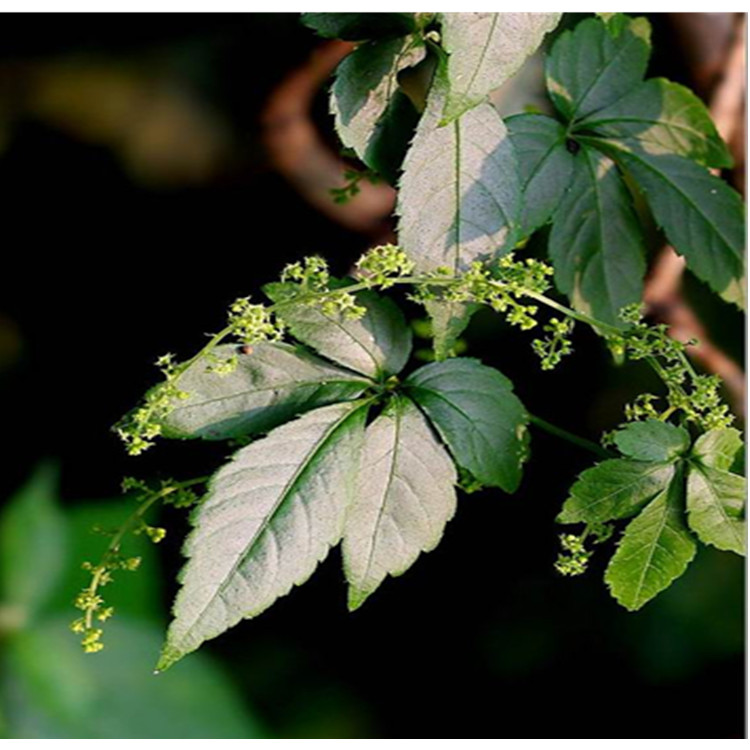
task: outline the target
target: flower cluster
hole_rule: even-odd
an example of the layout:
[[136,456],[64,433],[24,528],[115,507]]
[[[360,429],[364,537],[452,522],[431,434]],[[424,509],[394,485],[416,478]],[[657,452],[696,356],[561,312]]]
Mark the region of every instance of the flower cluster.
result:
[[402,276],[408,276],[414,271],[415,265],[400,247],[390,244],[374,247],[363,255],[357,263],[357,276],[370,286],[385,289],[390,287],[395,283],[395,279]]
[[348,320],[356,320],[362,318],[367,312],[366,308],[358,304],[354,295],[346,290],[345,286],[332,287],[332,281],[326,261],[318,256],[312,256],[295,263],[287,265],[282,272],[281,281],[294,286],[284,291],[284,298],[276,304],[282,313],[285,306],[299,304],[319,308],[325,315],[333,317],[341,316]]
[[592,553],[585,548],[583,537],[572,534],[563,534],[559,536],[560,542],[563,551],[559,555],[554,565],[555,569],[563,575],[570,576],[575,576],[583,574],[586,570]]
[[550,335],[543,339],[535,339],[532,343],[532,349],[541,358],[541,369],[546,370],[554,369],[564,356],[570,354],[573,350],[570,338],[575,322],[572,318],[561,319],[553,318],[543,326],[543,330]]
[[278,341],[283,337],[284,331],[283,324],[269,307],[263,304],[252,304],[249,297],[236,299],[229,308],[228,323],[230,334],[236,336],[244,345],[252,345],[267,341]]
[[585,547],[586,538],[590,537],[594,545],[601,544],[610,538],[614,530],[612,524],[592,524],[586,526],[582,534],[578,535],[569,533],[560,535],[560,542],[562,549],[554,565],[555,569],[562,575],[575,576],[583,574],[586,570],[593,552]]
[[128,455],[138,456],[154,444],[154,439],[161,434],[163,422],[173,410],[177,401],[187,398],[188,394],[179,388],[177,384],[177,375],[171,370],[165,380],[152,388],[146,393],[142,404],[127,414],[114,428],[116,432],[125,445]]
[[[541,294],[549,287],[548,277],[554,272],[549,266],[535,259],[529,258],[524,261],[516,261],[510,253],[501,259],[493,266],[486,265],[479,261],[473,262],[467,271],[443,288],[442,299],[447,301],[468,302],[487,305],[497,312],[503,313],[510,324],[519,326],[523,330],[528,330],[536,326],[535,316],[538,310],[537,306],[522,303],[518,300],[530,293]],[[450,273],[449,269],[437,269],[435,275],[436,281]]]
[[309,256],[300,261],[285,265],[280,278],[282,282],[292,282],[298,284],[301,291],[310,292],[327,291],[330,283],[330,276],[327,261],[319,256]]
[[98,591],[114,580],[112,572],[118,570],[133,571],[137,570],[141,562],[141,557],[123,557],[117,552],[113,551],[105,556],[99,564],[95,565],[89,562],[84,562],[82,568],[91,574],[91,583],[79,593],[74,602],[74,606],[83,612],[82,616],[76,619],[71,623],[70,627],[73,632],[82,636],[81,643],[85,653],[96,653],[104,647],[101,638],[103,632],[100,627],[95,626],[94,621],[103,623],[114,614],[114,608],[106,605],[105,601]]
[[695,341],[683,343],[669,336],[667,325],[649,325],[643,321],[640,305],[631,305],[621,311],[621,317],[630,327],[620,335],[609,336],[609,345],[632,360],[648,359],[667,387],[665,411],[660,415],[655,404],[661,399],[652,394],[641,394],[634,403],[626,407],[626,419],[631,420],[665,417],[680,411],[686,420],[694,423],[704,430],[730,426],[733,420],[728,407],[722,400],[719,391],[721,381],[717,375],[698,375],[687,359],[684,348]]
[[166,534],[166,529],[147,524],[142,516],[159,499],[180,509],[196,504],[201,498],[191,487],[206,481],[203,479],[180,483],[170,479],[162,481],[156,490],[141,480],[126,476],[122,483],[122,492],[135,494],[138,506],[117,531],[105,532],[112,540],[99,563],[84,562],[81,567],[91,575],[89,585],[82,589],[74,601],[74,606],[83,613],[70,624],[71,631],[81,636],[81,645],[86,653],[96,653],[104,647],[101,641],[103,630],[97,624],[106,622],[114,613],[114,607],[108,605],[100,593],[101,589],[114,580],[113,573],[117,571],[135,572],[141,565],[141,557],[123,555],[121,549],[123,540],[129,532],[135,535],[144,534],[154,543],[162,541]]

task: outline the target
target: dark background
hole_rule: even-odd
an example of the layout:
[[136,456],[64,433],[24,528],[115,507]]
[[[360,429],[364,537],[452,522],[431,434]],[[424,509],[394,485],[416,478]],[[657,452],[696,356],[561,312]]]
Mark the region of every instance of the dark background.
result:
[[[217,464],[226,447],[163,443],[139,459],[128,459],[109,428],[157,378],[151,363],[167,350],[186,357],[204,342],[203,333],[220,329],[227,304],[277,276],[285,262],[320,252],[342,273],[368,244],[368,237],[343,229],[311,208],[275,170],[263,150],[259,117],[269,92],[321,42],[291,14],[203,15],[5,15],[0,26],[0,181],[3,198],[3,267],[0,282],[0,498],[9,498],[44,458],[58,461],[65,508],[117,495],[122,475],[196,477]],[[255,620],[243,623],[202,648],[217,660],[248,711],[270,736],[338,738],[451,737],[742,737],[744,732],[744,561],[703,547],[683,579],[639,613],[629,615],[611,599],[601,579],[610,550],[602,550],[584,578],[563,579],[553,571],[560,530],[552,521],[573,480],[593,459],[580,450],[535,431],[524,481],[515,497],[494,490],[464,496],[440,546],[400,579],[389,579],[363,609],[348,615],[338,552],[334,552],[310,581]],[[617,424],[623,404],[654,385],[639,366],[615,367],[592,334],[576,332],[576,353],[553,374],[540,372],[527,336],[482,313],[467,333],[468,352],[508,374],[530,411],[591,439]],[[134,575],[165,578],[160,621],[166,622],[186,524],[180,513],[166,510],[160,518],[170,534],[159,550],[161,566]],[[742,319],[691,281],[690,293],[713,333],[741,361]],[[655,54],[649,73],[691,84],[680,43],[664,16],[653,16]],[[334,143],[323,91],[313,110],[326,139]],[[85,68],[91,73],[91,86],[75,86]],[[13,736],[13,711],[5,709],[8,731]],[[105,634],[108,651],[121,647]]]

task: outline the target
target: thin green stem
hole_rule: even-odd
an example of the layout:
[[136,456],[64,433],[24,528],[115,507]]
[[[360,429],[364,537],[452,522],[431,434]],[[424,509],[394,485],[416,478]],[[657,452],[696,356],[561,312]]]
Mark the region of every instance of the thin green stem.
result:
[[[108,569],[106,564],[119,552],[121,544],[127,533],[131,531],[137,523],[141,522],[145,514],[160,500],[176,491],[207,483],[210,477],[206,476],[178,483],[173,483],[148,495],[122,524],[112,538],[99,563],[96,567],[88,591],[92,601],[96,596],[103,576]],[[95,609],[90,607],[85,613],[85,625],[86,629],[92,628]]]
[[585,438],[580,437],[562,428],[556,426],[539,417],[529,414],[530,422],[548,433],[589,451],[603,458],[611,458],[612,456],[607,450],[598,444]]
[[565,315],[578,321],[605,332],[617,335],[622,335],[622,330],[610,324],[605,323],[587,315],[574,310],[561,304],[542,294],[534,292],[530,290],[525,290],[521,293]]

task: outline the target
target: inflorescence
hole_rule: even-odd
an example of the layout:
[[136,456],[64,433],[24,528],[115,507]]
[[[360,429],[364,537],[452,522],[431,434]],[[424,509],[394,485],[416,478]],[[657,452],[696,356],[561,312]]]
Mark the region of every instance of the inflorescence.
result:
[[[532,340],[532,349],[540,357],[542,370],[551,370],[573,351],[571,339],[575,320],[583,320],[603,334],[613,354],[633,360],[647,360],[662,379],[668,391],[664,397],[644,393],[626,408],[626,419],[665,418],[677,412],[703,430],[730,425],[733,419],[719,394],[720,379],[716,376],[696,374],[685,355],[685,344],[670,337],[666,326],[645,324],[639,303],[622,309],[623,330],[572,311],[545,297],[553,270],[548,264],[533,258],[518,261],[511,252],[493,263],[474,262],[461,274],[442,267],[414,277],[415,265],[400,247],[389,244],[370,249],[356,264],[356,279],[348,284],[332,278],[326,260],[316,255],[285,266],[275,304],[252,303],[249,297],[237,299],[229,308],[227,324],[195,357],[178,365],[171,353],[156,361],[165,379],[146,394],[144,401],[115,427],[130,455],[138,455],[151,446],[160,434],[165,418],[187,394],[179,386],[179,377],[191,365],[203,357],[208,371],[223,376],[237,368],[237,354],[221,359],[212,350],[230,336],[245,346],[282,339],[285,333],[284,308],[290,305],[314,306],[326,315],[355,321],[367,313],[355,293],[365,289],[386,289],[398,284],[412,285],[411,299],[420,303],[439,301],[482,304],[503,315],[508,323],[527,331],[537,326],[540,301],[563,313],[541,325],[546,336]],[[664,400],[665,404],[661,414],[656,406]]]
[[114,607],[107,604],[99,590],[113,581],[115,572],[124,571],[133,572],[139,569],[142,559],[137,556],[128,556],[122,553],[122,543],[129,532],[135,535],[145,534],[152,543],[160,543],[167,534],[164,528],[150,525],[144,519],[144,514],[159,500],[178,508],[191,507],[199,502],[200,497],[192,488],[207,481],[203,478],[181,483],[171,480],[162,481],[157,488],[152,488],[144,482],[127,476],[121,485],[124,493],[133,493],[138,506],[117,531],[96,530],[112,538],[102,558],[98,563],[84,562],[81,567],[90,573],[90,583],[75,597],[74,606],[83,613],[71,623],[70,627],[73,632],[81,636],[81,645],[86,653],[96,653],[104,647],[101,639],[103,631],[100,625],[114,615]]

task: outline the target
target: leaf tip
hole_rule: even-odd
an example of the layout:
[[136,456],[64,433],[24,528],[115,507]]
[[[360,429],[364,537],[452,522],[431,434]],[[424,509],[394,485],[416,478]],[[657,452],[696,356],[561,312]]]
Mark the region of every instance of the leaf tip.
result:
[[367,592],[350,586],[348,594],[347,607],[349,612],[353,612],[361,607],[369,596],[371,592]]
[[160,656],[152,674],[157,675],[161,674],[167,670],[183,657],[184,653],[169,644],[165,644],[162,649]]

